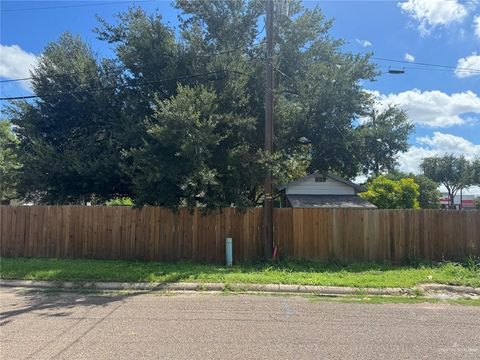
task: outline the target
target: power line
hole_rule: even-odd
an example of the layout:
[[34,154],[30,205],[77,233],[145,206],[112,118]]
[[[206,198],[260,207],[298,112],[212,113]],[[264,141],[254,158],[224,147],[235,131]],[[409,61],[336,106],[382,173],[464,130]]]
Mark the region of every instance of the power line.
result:
[[[242,50],[246,47],[245,46],[241,46],[236,48],[231,49],[227,49],[218,51],[212,54],[198,54],[195,56],[204,57],[211,57]],[[18,82],[22,81],[26,81],[33,80],[33,77],[28,77],[24,78],[19,78],[3,80],[0,80],[0,83]],[[63,76],[74,75],[77,73],[75,72],[64,72],[66,73],[62,73],[54,74],[57,76]],[[163,64],[163,62],[150,62],[146,63],[142,63],[142,66],[159,64]],[[262,41],[256,42],[248,46],[253,46],[260,45],[263,43],[263,39]]]
[[[402,63],[413,65],[419,65],[424,67],[412,67],[414,66],[404,67],[407,69],[419,70],[428,71],[439,71],[450,72],[453,70],[457,70],[477,73],[478,71],[480,74],[480,69],[472,68],[460,68],[453,66],[446,65],[425,63],[417,62],[411,62],[403,60],[392,59],[377,57],[372,57],[372,59],[383,61],[387,61],[391,62]],[[222,54],[229,53],[241,50],[245,47],[242,46],[237,48],[221,50],[213,54],[199,54],[195,55],[204,57],[221,55]],[[27,78],[20,78],[4,80],[0,80],[0,84],[1,83],[15,82],[33,80],[32,76]],[[251,44],[251,46],[261,45],[264,41],[263,40],[258,42]],[[154,65],[160,63],[158,62],[143,63],[142,65]],[[287,76],[278,67],[274,67],[277,71],[282,73],[282,75]],[[56,75],[64,75],[75,74],[74,72],[68,73],[58,74]],[[331,61],[321,61],[324,63],[337,64]],[[436,67],[444,68],[442,69],[436,69]],[[447,69],[449,70],[442,70]]]
[[[444,65],[432,64],[413,62],[409,62],[400,60],[372,57],[372,59],[387,61],[398,62],[410,64],[415,65],[422,65],[420,66],[406,66],[403,68],[407,69],[429,71],[435,71],[450,72],[454,71],[459,70],[463,72],[465,71],[467,72],[480,73],[480,69],[470,68],[460,68],[452,66]],[[290,77],[273,64],[275,70],[285,77],[290,78]],[[324,63],[329,63],[335,65],[336,63],[329,61],[321,61]],[[382,74],[387,74],[388,72],[382,72]],[[432,66],[430,67],[424,67],[426,66]],[[440,68],[434,68],[436,67],[442,67]]]
[[[248,77],[252,75],[236,70],[230,70],[222,69],[224,70],[219,70],[203,73],[188,75],[170,78],[161,79],[143,82],[138,84],[127,84],[111,86],[101,87],[97,88],[73,91],[59,91],[38,95],[27,95],[11,97],[4,97],[0,98],[0,100],[22,100],[59,95],[84,93],[116,89],[122,88],[147,86],[153,84],[160,83],[168,81],[179,80],[211,75],[218,75],[230,73]],[[210,81],[217,81],[226,79],[226,77],[218,77],[214,79],[207,79]],[[271,91],[271,89],[268,89],[264,86],[263,88]]]
[[33,79],[30,77],[28,78],[24,78],[12,79],[4,80],[0,80],[0,83],[6,83],[10,82],[25,81]]
[[[211,72],[177,77],[175,78],[164,79],[149,81],[134,85],[131,84],[119,85],[94,89],[79,90],[73,93],[78,93],[92,91],[100,91],[110,89],[148,85],[166,81],[178,80],[205,75],[209,75],[216,74],[222,71],[236,73],[242,75],[246,75],[248,74],[233,70],[218,70]],[[415,67],[411,66],[405,67],[406,69],[425,70],[440,71],[449,72],[455,69],[466,71],[480,72],[480,69],[464,68],[458,68],[451,66],[437,64],[433,64],[410,62],[399,60],[373,57],[371,58],[384,61],[398,62],[424,66],[428,66],[441,67],[441,69],[435,68]],[[30,95],[11,97],[2,97],[0,100],[14,100],[27,99],[50,96],[57,94],[67,94],[73,92],[57,92],[52,94]],[[197,55],[200,56],[214,56],[240,50],[244,47],[238,47],[238,48],[222,50],[214,54]],[[0,83],[7,83],[11,82],[32,80],[34,78],[30,77],[28,78],[21,78],[4,80],[0,80]],[[283,76],[291,78],[276,66],[272,64],[274,69]],[[75,75],[75,72],[68,73],[56,74],[62,76],[71,75]],[[153,65],[159,62],[150,62],[142,65]],[[260,45],[263,41],[254,44],[252,45]]]
[[[328,122],[333,126],[340,135],[342,138],[345,145],[351,149],[354,154],[359,158],[357,159],[362,159],[362,157],[360,154],[360,152],[352,142],[348,141],[345,135],[333,121],[332,122],[330,118],[328,118]],[[275,70],[283,76],[287,78],[291,79],[291,77],[283,72],[277,67],[272,63],[272,66],[274,70]]]
[[357,156],[359,160],[363,158],[362,157],[357,150],[356,146],[353,145],[353,143],[348,141],[345,136],[338,127],[333,121],[329,121],[335,128],[339,134],[340,134],[343,139],[345,144],[349,147],[351,148],[351,149]]
[[[430,68],[415,66],[402,66],[402,69],[409,70],[433,71],[439,72],[452,73],[456,71],[452,69],[438,68]],[[390,74],[388,70],[391,68],[387,66],[381,66],[380,69],[384,69],[387,71],[382,71],[381,73],[382,75],[386,74]],[[474,71],[472,71],[472,76],[478,72]],[[463,72],[469,72],[466,70],[460,70]]]
[[[111,86],[80,90],[68,91],[63,92],[59,91],[50,93],[34,95],[30,95],[11,97],[1,97],[0,100],[20,100],[37,98],[42,97],[46,97],[65,94],[76,94],[92,92],[124,88],[133,87],[139,87],[159,83],[170,81],[187,79],[201,77],[201,76],[218,75],[229,72],[235,73],[243,75],[248,75],[238,71],[222,70],[218,70],[209,72],[196,74],[186,75],[176,77],[147,81],[137,84],[127,84]],[[221,80],[221,78],[215,78],[214,80]]]
[[392,62],[409,64],[425,66],[432,67],[437,67],[451,69],[456,70],[469,71],[476,72],[480,72],[480,69],[472,68],[462,68],[454,66],[445,65],[419,62],[411,62],[404,60],[391,59],[378,57],[371,57],[371,58],[376,60]]
[[38,7],[23,8],[11,9],[1,9],[0,12],[17,12],[35,10],[56,9],[69,8],[90,7],[94,6],[113,5],[125,4],[134,3],[151,2],[157,0],[127,0],[129,1],[124,1],[110,2],[85,4],[67,5],[52,6]]

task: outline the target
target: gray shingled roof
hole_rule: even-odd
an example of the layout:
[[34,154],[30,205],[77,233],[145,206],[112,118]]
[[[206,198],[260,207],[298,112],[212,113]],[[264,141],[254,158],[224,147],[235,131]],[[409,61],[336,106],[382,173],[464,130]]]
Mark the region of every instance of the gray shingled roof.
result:
[[377,207],[366,200],[358,196],[354,195],[287,195],[288,202],[290,203],[293,208],[375,208]]

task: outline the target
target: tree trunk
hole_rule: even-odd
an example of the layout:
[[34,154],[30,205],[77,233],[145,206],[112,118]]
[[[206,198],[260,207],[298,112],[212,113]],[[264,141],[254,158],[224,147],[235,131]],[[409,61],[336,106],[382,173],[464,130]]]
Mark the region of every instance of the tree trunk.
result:
[[450,200],[450,209],[455,209],[454,200],[455,195],[452,193],[449,194]]

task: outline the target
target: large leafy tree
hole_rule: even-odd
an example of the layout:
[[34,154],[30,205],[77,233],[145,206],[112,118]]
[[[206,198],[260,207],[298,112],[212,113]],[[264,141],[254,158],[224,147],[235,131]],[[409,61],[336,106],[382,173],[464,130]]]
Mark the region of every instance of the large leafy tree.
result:
[[369,61],[369,56],[355,55],[341,51],[343,41],[331,38],[329,32],[333,23],[325,18],[319,8],[311,10],[303,8],[300,2],[290,2],[290,15],[279,17],[276,30],[278,49],[276,66],[278,83],[276,133],[277,150],[289,154],[306,151],[310,158],[308,170],[332,171],[348,177],[354,177],[359,172],[361,159],[356,135],[355,118],[365,114],[370,104],[369,95],[363,91],[359,81],[373,79],[376,74],[375,68]]
[[480,184],[480,179],[477,174],[476,167],[476,162],[469,161],[463,156],[457,157],[452,154],[448,155],[425,158],[421,164],[421,168],[426,176],[436,182],[444,185],[447,190],[451,207],[454,207],[454,198],[458,191],[463,188],[467,188],[472,185],[476,185]]
[[[243,140],[242,146],[234,139],[223,142],[225,151],[235,155],[242,149],[242,158],[249,168],[268,167],[275,172],[278,183],[288,178],[289,169],[299,174],[316,169],[333,171],[353,178],[360,169],[362,160],[355,149],[358,131],[355,126],[355,118],[365,115],[371,104],[370,96],[360,86],[360,80],[373,79],[376,74],[375,66],[368,62],[368,56],[356,56],[341,51],[342,41],[333,39],[328,35],[333,22],[326,20],[319,8],[312,10],[304,8],[298,0],[290,2],[290,16],[278,16],[275,31],[277,56],[275,61],[277,90],[275,129],[276,153],[269,158],[258,155],[263,147],[265,44],[259,40],[263,35],[258,25],[265,8],[262,1],[180,1],[175,2],[180,12],[180,45],[175,46],[171,34],[161,22],[160,15],[149,16],[137,9],[121,14],[116,25],[104,23],[97,31],[101,38],[115,44],[118,58],[135,84],[142,83],[144,74],[155,73],[156,77],[169,78],[175,69],[180,74],[175,82],[190,86],[205,85],[215,94],[217,113],[227,115],[232,119],[252,119],[255,129],[238,127],[238,138]],[[253,205],[261,192],[264,171],[238,173],[239,178],[249,177],[249,181],[242,181],[237,192],[250,194],[249,201]],[[144,60],[135,60],[136,68],[132,71],[131,59],[150,59],[153,54],[170,54],[173,62],[162,61],[158,68]],[[157,88],[152,84],[149,88],[151,95],[161,100],[174,96],[176,90],[171,87]],[[134,113],[150,116],[152,111],[150,96],[143,110]],[[224,173],[231,171],[219,167],[233,165],[227,162],[217,162],[217,172]],[[224,201],[236,204],[237,199],[231,198]],[[131,152],[132,159],[140,153]],[[144,39],[150,39],[147,47]]]
[[363,165],[363,169],[364,173],[372,172],[376,176],[383,172],[392,171],[397,164],[396,154],[408,150],[408,136],[412,133],[414,126],[408,119],[405,112],[393,106],[389,106],[385,111],[372,110],[358,129],[360,140],[363,141],[362,152],[364,158]]
[[128,139],[131,143],[140,140],[144,132],[143,120],[153,112],[151,105],[155,99],[166,99],[176,94],[176,82],[182,79],[177,79],[183,72],[181,51],[182,47],[176,40],[173,29],[162,23],[162,17],[157,12],[149,16],[140,8],[132,8],[128,11],[117,15],[118,20],[117,24],[110,24],[102,18],[98,18],[100,25],[94,29],[99,39],[114,45],[116,65],[120,72],[122,85],[117,91],[116,96],[122,100],[124,105],[123,113],[124,119],[129,129]]
[[[202,86],[189,87],[179,86],[177,95],[169,100],[156,100],[153,114],[146,122],[147,135],[142,146],[131,150],[133,160],[132,175],[136,199],[140,203],[148,203],[175,207],[181,205],[193,206],[199,204],[210,207],[229,206],[232,202],[241,205],[249,205],[250,194],[244,190],[250,187],[249,181],[258,177],[248,153],[248,142],[242,138],[248,128],[252,133],[255,128],[254,119],[234,116],[219,111],[217,96],[214,91]],[[236,148],[231,147],[235,142]]]
[[18,176],[21,165],[17,157],[18,143],[19,143],[17,138],[14,134],[11,127],[11,122],[0,120],[0,203],[4,202],[8,202],[16,197],[16,189]]
[[416,175],[410,174],[407,176],[413,178],[415,182],[419,187],[419,195],[418,199],[420,208],[429,209],[435,209],[439,208],[440,204],[440,200],[441,194],[438,188],[438,184],[426,176],[421,174]]
[[19,193],[45,203],[72,203],[89,201],[93,198],[110,198],[118,194],[128,193],[128,184],[123,177],[119,167],[120,151],[123,146],[123,136],[130,130],[122,124],[121,112],[123,105],[116,95],[119,77],[118,70],[108,61],[99,63],[91,50],[79,38],[66,33],[56,42],[50,43],[45,49],[32,73],[32,87],[38,98],[31,102],[23,101],[15,102],[9,109],[9,115],[20,141],[19,155],[24,167],[19,182]]
[[[368,131],[358,126],[358,119],[368,115],[372,106],[372,96],[362,88],[361,82],[375,79],[376,67],[369,62],[369,55],[353,55],[342,50],[343,41],[330,37],[331,21],[326,19],[319,8],[307,9],[297,0],[289,1],[289,15],[278,14],[275,27],[276,53],[274,64],[276,70],[275,135],[275,153],[263,154],[265,49],[261,24],[265,5],[264,1],[222,0],[178,1],[174,4],[180,12],[178,31],[164,22],[158,12],[150,15],[137,7],[120,14],[113,24],[103,20],[95,31],[100,39],[114,45],[115,60],[100,62],[80,40],[68,35],[47,47],[34,74],[33,87],[40,98],[32,103],[23,102],[15,104],[11,117],[19,127],[22,159],[30,165],[21,182],[22,192],[39,194],[44,202],[74,202],[94,198],[108,199],[120,196],[133,196],[137,204],[152,203],[171,206],[190,205],[199,201],[207,206],[256,205],[261,197],[265,172],[272,171],[278,183],[312,170],[331,171],[353,178],[360,171],[379,171],[392,165],[387,157],[405,148],[400,141],[395,144],[389,131],[402,126],[399,113],[387,117],[381,131],[373,127]],[[365,150],[363,138],[378,136],[388,144],[390,152],[380,159],[380,149]],[[201,153],[189,152],[192,136],[207,141]],[[206,104],[194,100],[195,95]]]

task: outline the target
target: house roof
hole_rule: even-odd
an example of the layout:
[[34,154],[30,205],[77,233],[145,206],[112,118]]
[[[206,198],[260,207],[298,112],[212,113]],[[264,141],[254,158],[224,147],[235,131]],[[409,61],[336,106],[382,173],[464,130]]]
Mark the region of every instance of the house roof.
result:
[[293,208],[369,208],[374,209],[377,207],[366,200],[356,195],[287,195],[287,199]]
[[358,191],[359,192],[363,192],[367,190],[361,186],[341,177],[338,176],[331,173],[325,173],[325,174],[318,172],[320,171],[316,171],[311,174],[291,182],[284,185],[281,185],[276,188],[279,190],[283,190],[289,187],[296,185],[316,176],[321,175],[323,175],[332,179],[340,182],[344,184],[352,187]]

